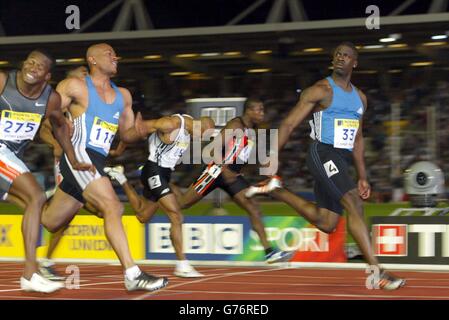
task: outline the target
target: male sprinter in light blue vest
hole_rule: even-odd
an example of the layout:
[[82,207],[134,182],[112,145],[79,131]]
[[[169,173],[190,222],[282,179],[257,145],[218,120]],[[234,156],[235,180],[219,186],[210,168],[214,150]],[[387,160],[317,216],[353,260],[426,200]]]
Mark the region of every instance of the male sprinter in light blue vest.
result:
[[[307,165],[315,180],[314,192],[316,197],[316,205],[302,198],[283,188],[278,188],[270,193],[273,197],[290,205],[301,215],[323,232],[330,233],[334,231],[345,208],[348,215],[348,229],[360,248],[369,265],[378,266],[378,261],[373,253],[369,233],[364,220],[363,205],[363,199],[368,199],[370,195],[370,186],[367,180],[364,159],[364,145],[362,129],[362,117],[367,107],[367,100],[364,94],[350,82],[353,68],[357,66],[358,53],[354,45],[348,42],[343,42],[334,50],[332,63],[333,67],[332,75],[319,81],[302,92],[300,100],[280,125],[278,150],[282,150],[294,129],[299,126],[308,115],[313,111],[313,118],[311,122],[313,142],[310,147],[307,159]],[[387,290],[393,290],[401,287],[405,284],[405,280],[393,276],[381,270],[377,283],[378,287]],[[354,160],[359,182],[355,184],[349,174],[349,168]]]
[[74,127],[74,132],[71,140],[77,156],[85,162],[93,164],[97,171],[95,175],[75,171],[67,160],[66,154],[62,156],[60,166],[63,179],[50,202],[43,211],[42,218],[43,225],[51,232],[55,232],[67,225],[86,202],[92,204],[104,219],[105,234],[124,268],[126,289],[130,291],[139,290],[155,291],[166,286],[168,279],[161,277],[155,277],[144,272],[135,264],[131,256],[127,239],[122,222],[123,207],[104,171],[105,161],[116,133],[119,131],[122,141],[127,142],[127,132],[134,124],[134,114],[132,108],[132,97],[128,90],[117,86],[110,80],[117,72],[118,58],[112,47],[103,43],[94,45],[88,48],[86,56],[90,71],[89,75],[82,79],[76,77],[68,78],[59,83],[57,90],[61,94],[63,108],[67,108],[73,117]]

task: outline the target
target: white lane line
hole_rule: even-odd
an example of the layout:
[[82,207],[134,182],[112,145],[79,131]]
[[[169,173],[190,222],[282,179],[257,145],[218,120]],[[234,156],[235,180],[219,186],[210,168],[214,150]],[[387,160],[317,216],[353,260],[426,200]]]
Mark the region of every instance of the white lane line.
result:
[[[263,270],[255,270],[239,272],[230,273],[213,277],[208,277],[202,278],[198,280],[190,281],[184,283],[173,285],[169,287],[171,289],[185,285],[200,283],[205,282],[211,280],[228,277],[232,276],[245,274],[252,273],[257,273],[274,271],[283,270],[281,269],[265,269]],[[157,291],[155,292],[150,292],[131,299],[134,300],[142,300],[153,295],[157,293]]]

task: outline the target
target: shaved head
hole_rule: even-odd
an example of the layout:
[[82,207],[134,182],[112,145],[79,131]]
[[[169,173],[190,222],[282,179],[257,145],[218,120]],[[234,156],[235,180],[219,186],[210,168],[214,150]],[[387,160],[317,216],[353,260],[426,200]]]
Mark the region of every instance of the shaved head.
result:
[[86,55],[86,59],[87,61],[89,57],[94,57],[105,50],[113,50],[111,46],[109,44],[105,43],[98,43],[100,44],[95,44],[90,46],[87,50]]
[[116,74],[117,70],[118,58],[113,48],[109,44],[105,43],[98,43],[90,46],[87,50],[86,55],[86,59],[88,63],[91,73],[93,69],[102,73],[112,76]]

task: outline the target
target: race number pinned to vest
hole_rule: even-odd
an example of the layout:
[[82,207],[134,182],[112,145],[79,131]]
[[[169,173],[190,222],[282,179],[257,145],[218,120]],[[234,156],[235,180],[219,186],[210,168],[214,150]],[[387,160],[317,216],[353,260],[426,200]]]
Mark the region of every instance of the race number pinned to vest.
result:
[[354,145],[355,138],[358,130],[359,124],[359,120],[353,119],[334,119],[334,148],[352,149]]
[[337,167],[333,161],[331,160],[330,160],[323,164],[327,175],[328,177],[329,178],[334,175],[338,173],[339,173],[339,171]]
[[247,162],[250,157],[251,152],[254,145],[254,143],[252,140],[248,140],[247,143],[247,144],[240,152],[238,156],[239,160],[243,163]]
[[110,123],[99,118],[95,116],[94,121],[90,135],[90,139],[89,144],[95,147],[101,148],[107,152],[109,152],[110,147],[118,129],[118,125]]
[[37,132],[39,128],[42,117],[42,115],[34,113],[20,112],[8,110],[3,110],[1,114],[0,125],[0,139],[12,141],[13,140],[32,140]]

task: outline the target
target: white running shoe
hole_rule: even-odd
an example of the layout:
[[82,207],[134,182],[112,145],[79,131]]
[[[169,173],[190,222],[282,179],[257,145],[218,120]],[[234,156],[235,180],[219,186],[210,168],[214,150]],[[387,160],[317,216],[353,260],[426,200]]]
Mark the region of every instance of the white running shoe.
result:
[[250,198],[257,194],[266,194],[272,191],[277,188],[282,188],[282,182],[280,177],[278,176],[274,176],[267,180],[266,180],[262,182],[255,186],[250,186],[245,194],[246,198]]
[[188,266],[182,267],[176,266],[174,273],[175,276],[185,278],[193,278],[204,277],[204,275],[195,270],[193,266],[189,265]]
[[40,275],[36,273],[34,273],[29,281],[23,277],[20,278],[20,285],[22,290],[29,292],[34,292],[51,293],[56,291],[64,287],[64,283],[60,282],[52,281],[46,279]]
[[107,175],[113,180],[115,180],[121,185],[123,185],[126,181],[127,183],[127,179],[124,173],[124,167],[120,165],[112,167],[104,167],[104,170]]
[[156,277],[146,273],[142,271],[138,277],[133,280],[128,279],[125,275],[125,286],[128,291],[144,290],[151,291],[155,291],[164,288],[168,283],[168,279],[164,277]]

